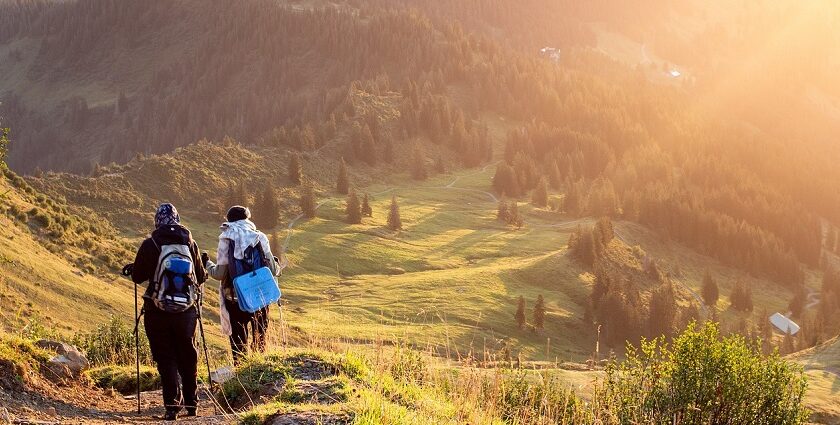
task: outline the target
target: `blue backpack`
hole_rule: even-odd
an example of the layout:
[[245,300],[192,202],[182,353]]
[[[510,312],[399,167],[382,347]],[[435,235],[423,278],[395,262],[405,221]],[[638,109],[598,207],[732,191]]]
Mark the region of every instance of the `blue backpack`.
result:
[[236,259],[234,255],[234,243],[231,239],[229,243],[229,257],[228,268],[234,289],[237,303],[242,311],[254,313],[278,301],[282,296],[278,285],[269,268],[265,266],[265,262],[262,248],[260,244],[245,249],[244,259]]

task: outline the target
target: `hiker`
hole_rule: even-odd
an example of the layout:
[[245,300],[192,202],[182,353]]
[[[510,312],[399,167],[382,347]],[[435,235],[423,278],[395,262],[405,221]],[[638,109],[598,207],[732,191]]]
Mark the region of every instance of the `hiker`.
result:
[[[270,250],[270,244],[265,234],[257,230],[255,225],[250,219],[252,214],[248,208],[240,206],[233,206],[226,213],[226,221],[221,226],[216,264],[210,261],[206,253],[202,258],[209,275],[220,282],[220,319],[223,333],[229,336],[234,364],[238,364],[247,351],[249,345],[253,351],[264,351],[266,346],[266,334],[269,323],[269,310],[267,306],[253,313],[241,310],[233,284],[230,263],[246,260],[246,253],[257,252],[262,260],[263,265],[268,268],[273,276],[278,276],[283,267]],[[249,344],[249,331],[251,340]]]
[[140,246],[133,265],[127,267],[135,284],[150,282],[143,296],[144,301],[141,316],[145,313],[144,324],[154,361],[160,374],[165,412],[164,420],[175,420],[182,407],[186,408],[187,416],[195,416],[197,405],[197,372],[198,354],[195,342],[195,334],[198,317],[198,305],[202,285],[207,279],[206,272],[200,260],[200,251],[189,230],[180,224],[180,218],[173,204],[165,203],[159,206],[154,218],[155,230]]

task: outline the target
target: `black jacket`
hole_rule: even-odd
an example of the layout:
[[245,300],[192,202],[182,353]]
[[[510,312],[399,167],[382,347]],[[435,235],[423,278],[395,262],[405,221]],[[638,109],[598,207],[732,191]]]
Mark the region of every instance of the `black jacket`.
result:
[[[141,245],[137,253],[132,270],[132,279],[136,284],[140,284],[151,279],[154,275],[160,254],[158,247],[163,245],[178,244],[189,245],[198,285],[204,283],[207,279],[207,274],[201,259],[200,251],[196,243],[192,239],[190,231],[181,225],[166,225],[157,229],[152,233],[151,238],[147,238]],[[151,298],[154,288],[150,284],[143,297],[147,299]]]

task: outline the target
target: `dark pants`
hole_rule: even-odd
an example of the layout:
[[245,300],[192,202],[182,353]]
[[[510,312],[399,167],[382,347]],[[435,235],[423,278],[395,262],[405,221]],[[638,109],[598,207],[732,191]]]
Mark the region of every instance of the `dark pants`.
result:
[[197,324],[197,312],[194,307],[182,313],[168,313],[160,310],[148,301],[145,307],[144,323],[152,354],[161,378],[163,400],[167,410],[179,410],[182,405],[193,409],[196,405],[198,353],[195,344],[195,332]]
[[249,342],[249,327],[250,325],[251,339],[250,343],[252,351],[265,351],[266,345],[266,334],[269,322],[269,308],[267,307],[255,313],[249,313],[241,310],[235,301],[226,300],[225,305],[230,317],[232,332],[230,337],[230,341],[234,362],[234,364],[238,364],[242,357],[246,355]]

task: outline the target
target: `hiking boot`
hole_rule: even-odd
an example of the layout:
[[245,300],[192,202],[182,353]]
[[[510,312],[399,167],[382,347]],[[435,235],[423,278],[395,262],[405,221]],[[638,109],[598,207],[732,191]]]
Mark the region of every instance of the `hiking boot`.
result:
[[178,412],[177,410],[168,410],[165,412],[164,419],[166,421],[173,421],[177,420],[177,416]]
[[194,417],[197,416],[196,408],[194,407],[188,407],[184,410],[186,410],[186,416],[190,417]]

